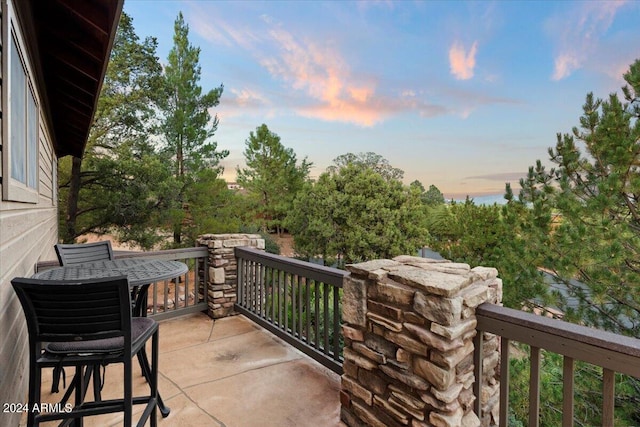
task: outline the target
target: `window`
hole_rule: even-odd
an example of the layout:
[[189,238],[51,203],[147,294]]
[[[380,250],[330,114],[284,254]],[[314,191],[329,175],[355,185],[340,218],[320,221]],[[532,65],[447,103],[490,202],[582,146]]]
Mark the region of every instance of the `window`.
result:
[[3,198],[7,200],[34,203],[38,202],[39,139],[38,135],[39,111],[37,100],[35,95],[26,63],[26,57],[20,45],[17,31],[11,25],[11,32],[6,35],[9,40],[9,48],[2,61],[8,64],[5,69],[8,73],[8,82],[4,81],[3,88],[6,92],[6,118],[4,134],[3,155]]

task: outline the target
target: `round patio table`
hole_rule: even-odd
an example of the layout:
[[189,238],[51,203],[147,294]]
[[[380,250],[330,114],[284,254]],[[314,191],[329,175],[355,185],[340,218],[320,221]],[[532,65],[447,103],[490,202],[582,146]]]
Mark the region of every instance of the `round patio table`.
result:
[[[146,308],[147,292],[150,284],[158,281],[176,278],[188,272],[188,267],[185,263],[169,260],[164,260],[140,257],[141,258],[126,258],[97,261],[61,267],[57,267],[34,274],[33,278],[48,280],[75,280],[114,277],[123,275],[127,276],[132,295],[133,306],[132,310],[133,316],[146,316]],[[146,378],[149,371],[146,355],[137,355]],[[158,407],[164,417],[168,416],[170,409],[164,405],[160,394],[158,394]]]
[[94,278],[102,278],[126,275],[131,287],[146,285],[158,281],[175,278],[188,272],[188,268],[186,264],[178,261],[174,261],[140,257],[141,258],[124,258],[112,260],[104,260],[53,268],[34,274],[33,278],[48,280],[74,280]]

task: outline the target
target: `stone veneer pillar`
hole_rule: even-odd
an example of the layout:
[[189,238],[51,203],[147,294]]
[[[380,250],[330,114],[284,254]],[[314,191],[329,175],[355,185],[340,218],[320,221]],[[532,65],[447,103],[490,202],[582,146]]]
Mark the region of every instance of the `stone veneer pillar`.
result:
[[215,319],[225,317],[236,314],[234,310],[234,305],[237,301],[237,264],[234,254],[234,247],[245,246],[265,250],[265,240],[258,234],[206,234],[199,237],[197,241],[199,246],[208,246],[209,260],[209,270],[207,288],[208,294],[209,316]]
[[495,268],[477,267],[471,270],[469,265],[400,255],[392,260],[376,260],[346,266],[351,275],[345,279],[342,299],[343,333],[345,340],[341,398],[341,420],[350,427],[363,426],[387,427],[402,426],[485,426],[498,424],[499,368],[499,338],[485,333],[482,387],[482,422],[473,411],[474,393],[473,339],[476,333],[475,307],[485,302],[501,303],[502,283]]

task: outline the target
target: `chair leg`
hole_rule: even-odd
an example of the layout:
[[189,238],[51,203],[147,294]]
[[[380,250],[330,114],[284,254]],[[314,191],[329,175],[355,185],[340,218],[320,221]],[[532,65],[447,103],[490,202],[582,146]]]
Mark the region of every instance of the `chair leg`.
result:
[[[159,332],[160,331],[156,330],[153,335],[152,340],[152,359],[151,382],[151,398],[155,399],[155,404],[152,410],[151,417],[151,427],[157,427],[157,413],[158,405],[161,400],[159,396],[158,389],[158,357],[159,347],[158,342],[159,336]],[[167,416],[169,412],[169,408],[165,408],[167,412],[166,416],[163,412],[163,417]],[[145,359],[146,362],[146,356]]]
[[35,419],[36,414],[35,409],[36,405],[40,406],[41,386],[41,372],[40,367],[36,366],[33,362],[30,363],[29,384],[29,398],[28,396],[29,404],[27,420],[28,427],[37,426]]
[[124,412],[124,416],[123,427],[131,427],[132,423],[132,418],[133,394],[132,361],[130,360],[125,360],[123,365],[124,375],[124,396],[123,400]]
[[[85,379],[85,375],[91,375],[90,367],[86,367],[87,371],[86,373],[83,373],[83,366],[77,366],[73,381],[75,388],[75,406],[78,407],[84,402],[86,392]],[[83,427],[83,419],[84,418],[80,417],[75,419],[72,425],[75,427]]]
[[[145,348],[143,347],[137,355],[144,376],[148,384],[151,384],[151,370]],[[170,408],[165,405],[159,392],[157,394],[158,408],[163,418],[167,418],[170,413]]]

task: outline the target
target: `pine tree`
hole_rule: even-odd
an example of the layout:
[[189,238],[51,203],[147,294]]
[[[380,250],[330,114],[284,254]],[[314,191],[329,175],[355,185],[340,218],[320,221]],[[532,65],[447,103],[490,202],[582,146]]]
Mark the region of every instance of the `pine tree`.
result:
[[229,154],[227,150],[218,151],[216,142],[210,141],[218,126],[218,118],[210,116],[209,109],[218,105],[223,89],[222,85],[203,94],[199,82],[201,78],[201,68],[199,64],[200,48],[191,45],[188,38],[189,28],[180,12],[174,24],[174,45],[169,54],[165,72],[166,99],[163,105],[164,118],[163,129],[168,151],[171,156],[174,175],[180,188],[172,226],[175,245],[181,244],[183,224],[189,222],[188,214],[189,208],[189,189],[200,179],[212,179],[210,172],[200,174],[205,170],[213,171],[218,175],[222,170],[218,162]]
[[141,42],[134,30],[132,19],[123,12],[120,22],[87,144],[83,158],[63,158],[59,163],[59,199],[61,239],[65,242],[73,242],[81,235],[91,232],[102,233],[116,231],[122,241],[129,241],[148,247],[154,244],[158,237],[154,225],[161,222],[159,215],[168,204],[172,191],[163,162],[149,142],[154,134],[157,98],[161,84],[161,68],[156,53],[157,41],[150,37]]
[[266,124],[262,124],[255,132],[250,132],[250,136],[246,141],[246,147],[244,152],[246,168],[237,168],[237,182],[246,189],[253,203],[253,209],[256,216],[262,224],[263,232],[273,228],[280,234],[286,216],[293,206],[293,200],[308,178],[311,165],[305,158],[299,165],[293,149],[282,146],[279,136],[269,130]]

